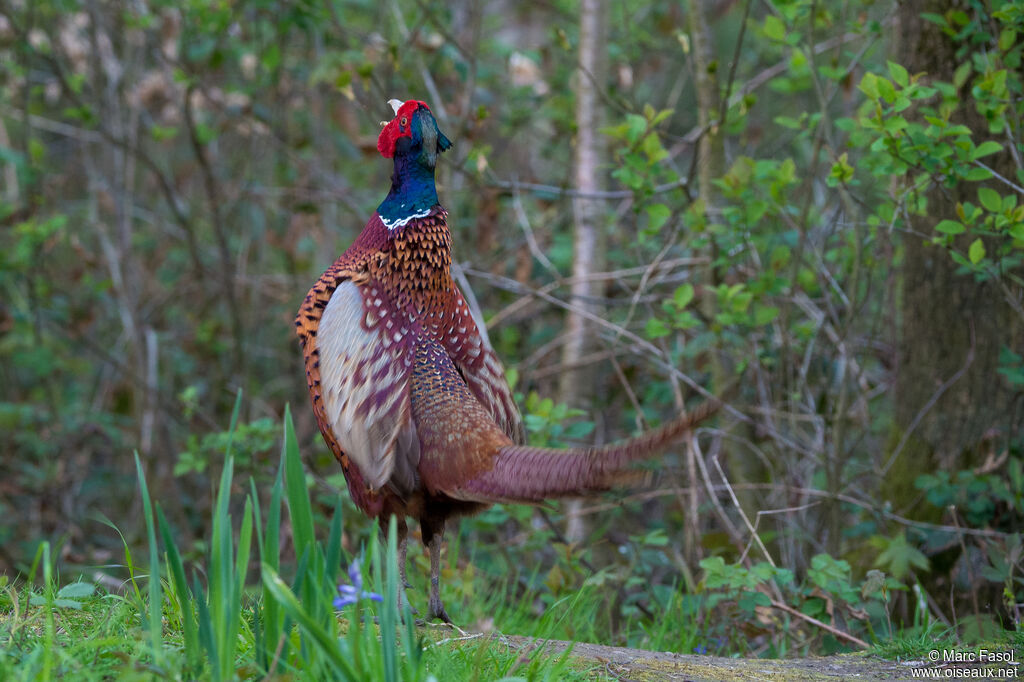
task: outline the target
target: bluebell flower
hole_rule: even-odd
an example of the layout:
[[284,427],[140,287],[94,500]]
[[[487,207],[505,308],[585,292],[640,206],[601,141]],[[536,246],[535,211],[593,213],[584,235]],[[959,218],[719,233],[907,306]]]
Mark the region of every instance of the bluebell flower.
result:
[[703,655],[707,653],[707,648],[705,643],[701,643],[693,648],[694,653],[699,655]]
[[333,604],[336,609],[341,609],[354,604],[361,599],[367,599],[378,602],[382,602],[382,596],[378,594],[362,590],[363,585],[362,576],[359,567],[359,562],[357,558],[349,566],[348,573],[351,584],[339,584],[338,589],[340,596],[334,599]]

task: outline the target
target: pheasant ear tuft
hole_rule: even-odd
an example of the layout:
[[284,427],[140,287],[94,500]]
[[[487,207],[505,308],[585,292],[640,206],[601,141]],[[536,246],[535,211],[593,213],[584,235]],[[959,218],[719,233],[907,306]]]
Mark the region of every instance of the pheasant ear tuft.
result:
[[437,152],[440,153],[444,152],[448,150],[453,146],[451,141],[442,133],[438,130]]
[[392,107],[395,115],[397,116],[399,111],[404,103],[402,100],[396,99],[395,98],[388,100],[388,104]]

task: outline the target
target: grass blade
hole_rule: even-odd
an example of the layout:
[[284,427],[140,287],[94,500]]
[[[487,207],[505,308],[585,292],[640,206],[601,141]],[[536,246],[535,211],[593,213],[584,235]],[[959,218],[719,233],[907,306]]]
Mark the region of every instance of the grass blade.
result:
[[307,548],[311,548],[315,541],[313,520],[308,491],[306,487],[305,474],[300,457],[290,409],[286,405],[285,414],[285,435],[283,447],[286,492],[290,517],[292,522],[293,534],[297,554],[301,554]]
[[[279,570],[280,552],[279,544],[281,515],[281,504],[283,492],[283,461],[281,462],[271,494],[271,499],[267,515],[266,530],[259,548],[261,562],[272,567],[275,571]],[[275,673],[270,667],[284,630],[283,615],[279,609],[277,601],[273,597],[265,585],[262,589],[262,623],[263,635],[262,640],[263,660],[260,661],[268,674]],[[288,655],[288,640],[284,639],[279,659],[286,660]],[[254,488],[252,495],[256,496]]]
[[218,490],[214,511],[209,572],[209,606],[213,637],[218,650],[220,665],[219,675],[223,679],[230,678],[232,671],[229,649],[232,645],[231,630],[233,599],[233,543],[231,519],[229,508],[229,496],[233,470],[233,458],[229,453],[226,457]]
[[[385,585],[383,597],[383,609],[380,615],[381,644],[386,678],[386,682],[399,682],[399,675],[396,636],[397,618],[398,609],[397,602],[397,519],[393,514],[389,520],[387,540],[387,549],[384,564]],[[380,568],[379,563],[376,569],[379,574]]]
[[341,546],[341,540],[343,513],[342,514],[343,502],[341,495],[339,494],[336,499],[326,549],[326,565],[329,572],[328,576],[331,583],[337,583],[337,579],[339,575],[342,549]]
[[359,682],[363,679],[343,656],[338,640],[334,637],[304,609],[295,595],[270,566],[262,564],[262,579],[264,585],[281,606],[284,611],[296,621],[311,638],[313,642],[335,669],[347,680]]
[[162,640],[161,609],[162,605],[161,586],[159,576],[159,555],[157,545],[152,506],[145,477],[137,450],[134,456],[143,504],[143,509],[149,547],[150,563],[150,573],[148,585],[149,607],[149,622],[148,626],[154,663],[158,665],[162,662]]
[[220,660],[217,643],[214,637],[210,611],[206,599],[202,598],[203,592],[198,576],[194,576],[194,594],[198,596],[196,602],[198,609],[198,623],[199,639],[206,651],[210,661],[211,677],[215,682],[219,682],[222,678],[219,660]]
[[161,508],[157,504],[156,509],[157,518],[164,544],[165,552],[169,575],[173,589],[176,593],[182,614],[181,618],[186,659],[187,664],[193,673],[198,673],[201,666],[201,653],[193,600],[188,587],[181,558]]

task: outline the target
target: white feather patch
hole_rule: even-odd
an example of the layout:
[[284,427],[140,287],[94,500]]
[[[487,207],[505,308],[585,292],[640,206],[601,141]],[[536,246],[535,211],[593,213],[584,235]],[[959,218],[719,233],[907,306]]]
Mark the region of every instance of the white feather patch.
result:
[[[386,335],[364,329],[361,323],[364,313],[361,291],[356,284],[347,281],[340,284],[331,297],[322,315],[317,335],[320,357],[321,387],[327,417],[337,442],[358,468],[368,486],[377,490],[389,482],[396,468],[396,457],[403,459],[398,466],[399,478],[406,479],[419,462],[418,440],[410,415],[408,369],[400,356],[402,347],[393,345]],[[411,482],[402,479],[398,486],[404,488]]]
[[388,104],[392,107],[396,117],[401,107],[404,103],[404,101],[392,98],[394,99],[388,100]]

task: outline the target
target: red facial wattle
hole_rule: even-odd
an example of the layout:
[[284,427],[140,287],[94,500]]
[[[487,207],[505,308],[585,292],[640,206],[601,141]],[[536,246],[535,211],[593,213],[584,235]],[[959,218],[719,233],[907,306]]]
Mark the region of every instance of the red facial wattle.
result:
[[382,130],[379,136],[377,147],[383,157],[390,158],[394,157],[396,143],[400,137],[412,137],[411,127],[413,115],[421,106],[429,110],[429,106],[425,102],[414,100],[410,100],[403,103],[399,108],[395,116]]

